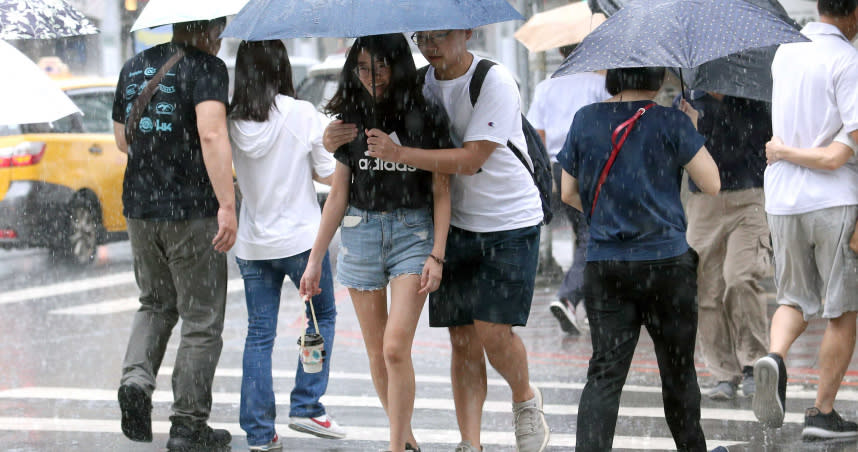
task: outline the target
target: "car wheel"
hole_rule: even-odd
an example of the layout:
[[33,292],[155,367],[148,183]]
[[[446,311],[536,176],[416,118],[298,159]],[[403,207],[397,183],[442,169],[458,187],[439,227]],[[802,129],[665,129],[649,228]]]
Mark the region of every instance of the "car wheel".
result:
[[72,263],[80,265],[87,265],[93,261],[97,250],[99,233],[101,225],[97,207],[94,202],[84,199],[78,199],[71,202],[68,209],[68,220],[67,227],[63,234],[63,239],[59,250],[62,256]]

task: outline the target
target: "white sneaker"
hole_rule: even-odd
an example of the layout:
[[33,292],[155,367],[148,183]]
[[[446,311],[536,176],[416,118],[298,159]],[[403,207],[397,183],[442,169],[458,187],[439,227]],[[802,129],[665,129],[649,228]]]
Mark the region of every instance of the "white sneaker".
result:
[[575,309],[568,305],[562,300],[555,300],[549,306],[551,312],[559,322],[561,328],[566,334],[577,335],[581,333],[576,317]]
[[314,435],[321,438],[330,439],[342,439],[346,437],[346,431],[335,422],[331,417],[326,414],[312,418],[290,417],[288,426],[293,430]]
[[479,450],[472,445],[470,441],[462,440],[457,446],[453,452],[482,452],[484,449],[482,445]]
[[534,393],[534,398],[530,400],[513,404],[513,408],[515,432],[517,452],[543,452],[547,446],[550,438],[550,430],[543,413],[543,399],[540,391],[536,386],[530,385]]

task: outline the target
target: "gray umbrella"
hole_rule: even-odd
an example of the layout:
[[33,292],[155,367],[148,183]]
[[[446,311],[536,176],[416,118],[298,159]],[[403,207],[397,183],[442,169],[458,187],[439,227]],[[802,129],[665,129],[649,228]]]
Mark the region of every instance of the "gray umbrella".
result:
[[[698,67],[681,71],[690,89],[718,92],[727,95],[771,102],[772,80],[770,68],[777,46],[770,46],[762,48],[756,48],[733,54],[705,63]],[[801,26],[790,18],[781,4],[776,0],[744,0],[770,12],[799,30]],[[610,16],[631,0],[588,0],[589,5],[593,11],[598,11]]]
[[742,0],[637,0],[623,8],[586,37],[579,47],[564,61],[554,76],[612,68],[664,66],[689,69],[731,54],[751,49],[771,46],[783,43],[809,41],[790,24],[770,12]]
[[90,34],[94,34],[98,32],[95,26],[81,12],[62,0],[0,0],[0,39],[6,40],[25,39],[48,39]]

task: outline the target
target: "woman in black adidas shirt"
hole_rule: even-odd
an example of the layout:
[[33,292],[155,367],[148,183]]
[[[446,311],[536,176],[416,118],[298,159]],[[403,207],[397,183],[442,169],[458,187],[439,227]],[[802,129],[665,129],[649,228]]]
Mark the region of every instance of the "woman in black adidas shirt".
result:
[[[443,109],[426,102],[408,43],[401,33],[357,38],[348,54],[337,91],[326,110],[343,121],[357,125],[357,137],[335,151],[337,165],[331,190],[323,211],[322,222],[301,283],[301,294],[306,297],[317,294],[322,260],[338,225],[342,224],[337,270],[337,280],[348,288],[361,328],[369,357],[373,382],[390,421],[390,451],[419,450],[410,423],[414,403],[415,383],[411,354],[413,337],[427,294],[439,288],[450,217],[449,177],[366,156],[366,129],[379,128],[404,145],[421,148],[440,149],[452,147]],[[387,285],[391,290],[391,311],[387,311]]]

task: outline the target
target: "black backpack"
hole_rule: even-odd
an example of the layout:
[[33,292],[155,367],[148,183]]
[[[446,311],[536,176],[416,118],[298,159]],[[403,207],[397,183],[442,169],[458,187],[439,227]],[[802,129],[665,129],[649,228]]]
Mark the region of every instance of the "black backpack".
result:
[[[551,209],[551,198],[553,182],[550,157],[540,136],[522,113],[521,119],[523,132],[527,147],[527,152],[533,165],[533,169],[528,164],[521,151],[508,140],[507,145],[531,175],[539,192],[542,206],[543,216],[542,224],[547,225],[553,219],[553,213]],[[469,93],[472,106],[476,104],[484,81],[491,67],[498,63],[483,58],[478,63],[469,86]],[[418,69],[421,84],[425,79],[425,75],[428,70],[428,66]]]

